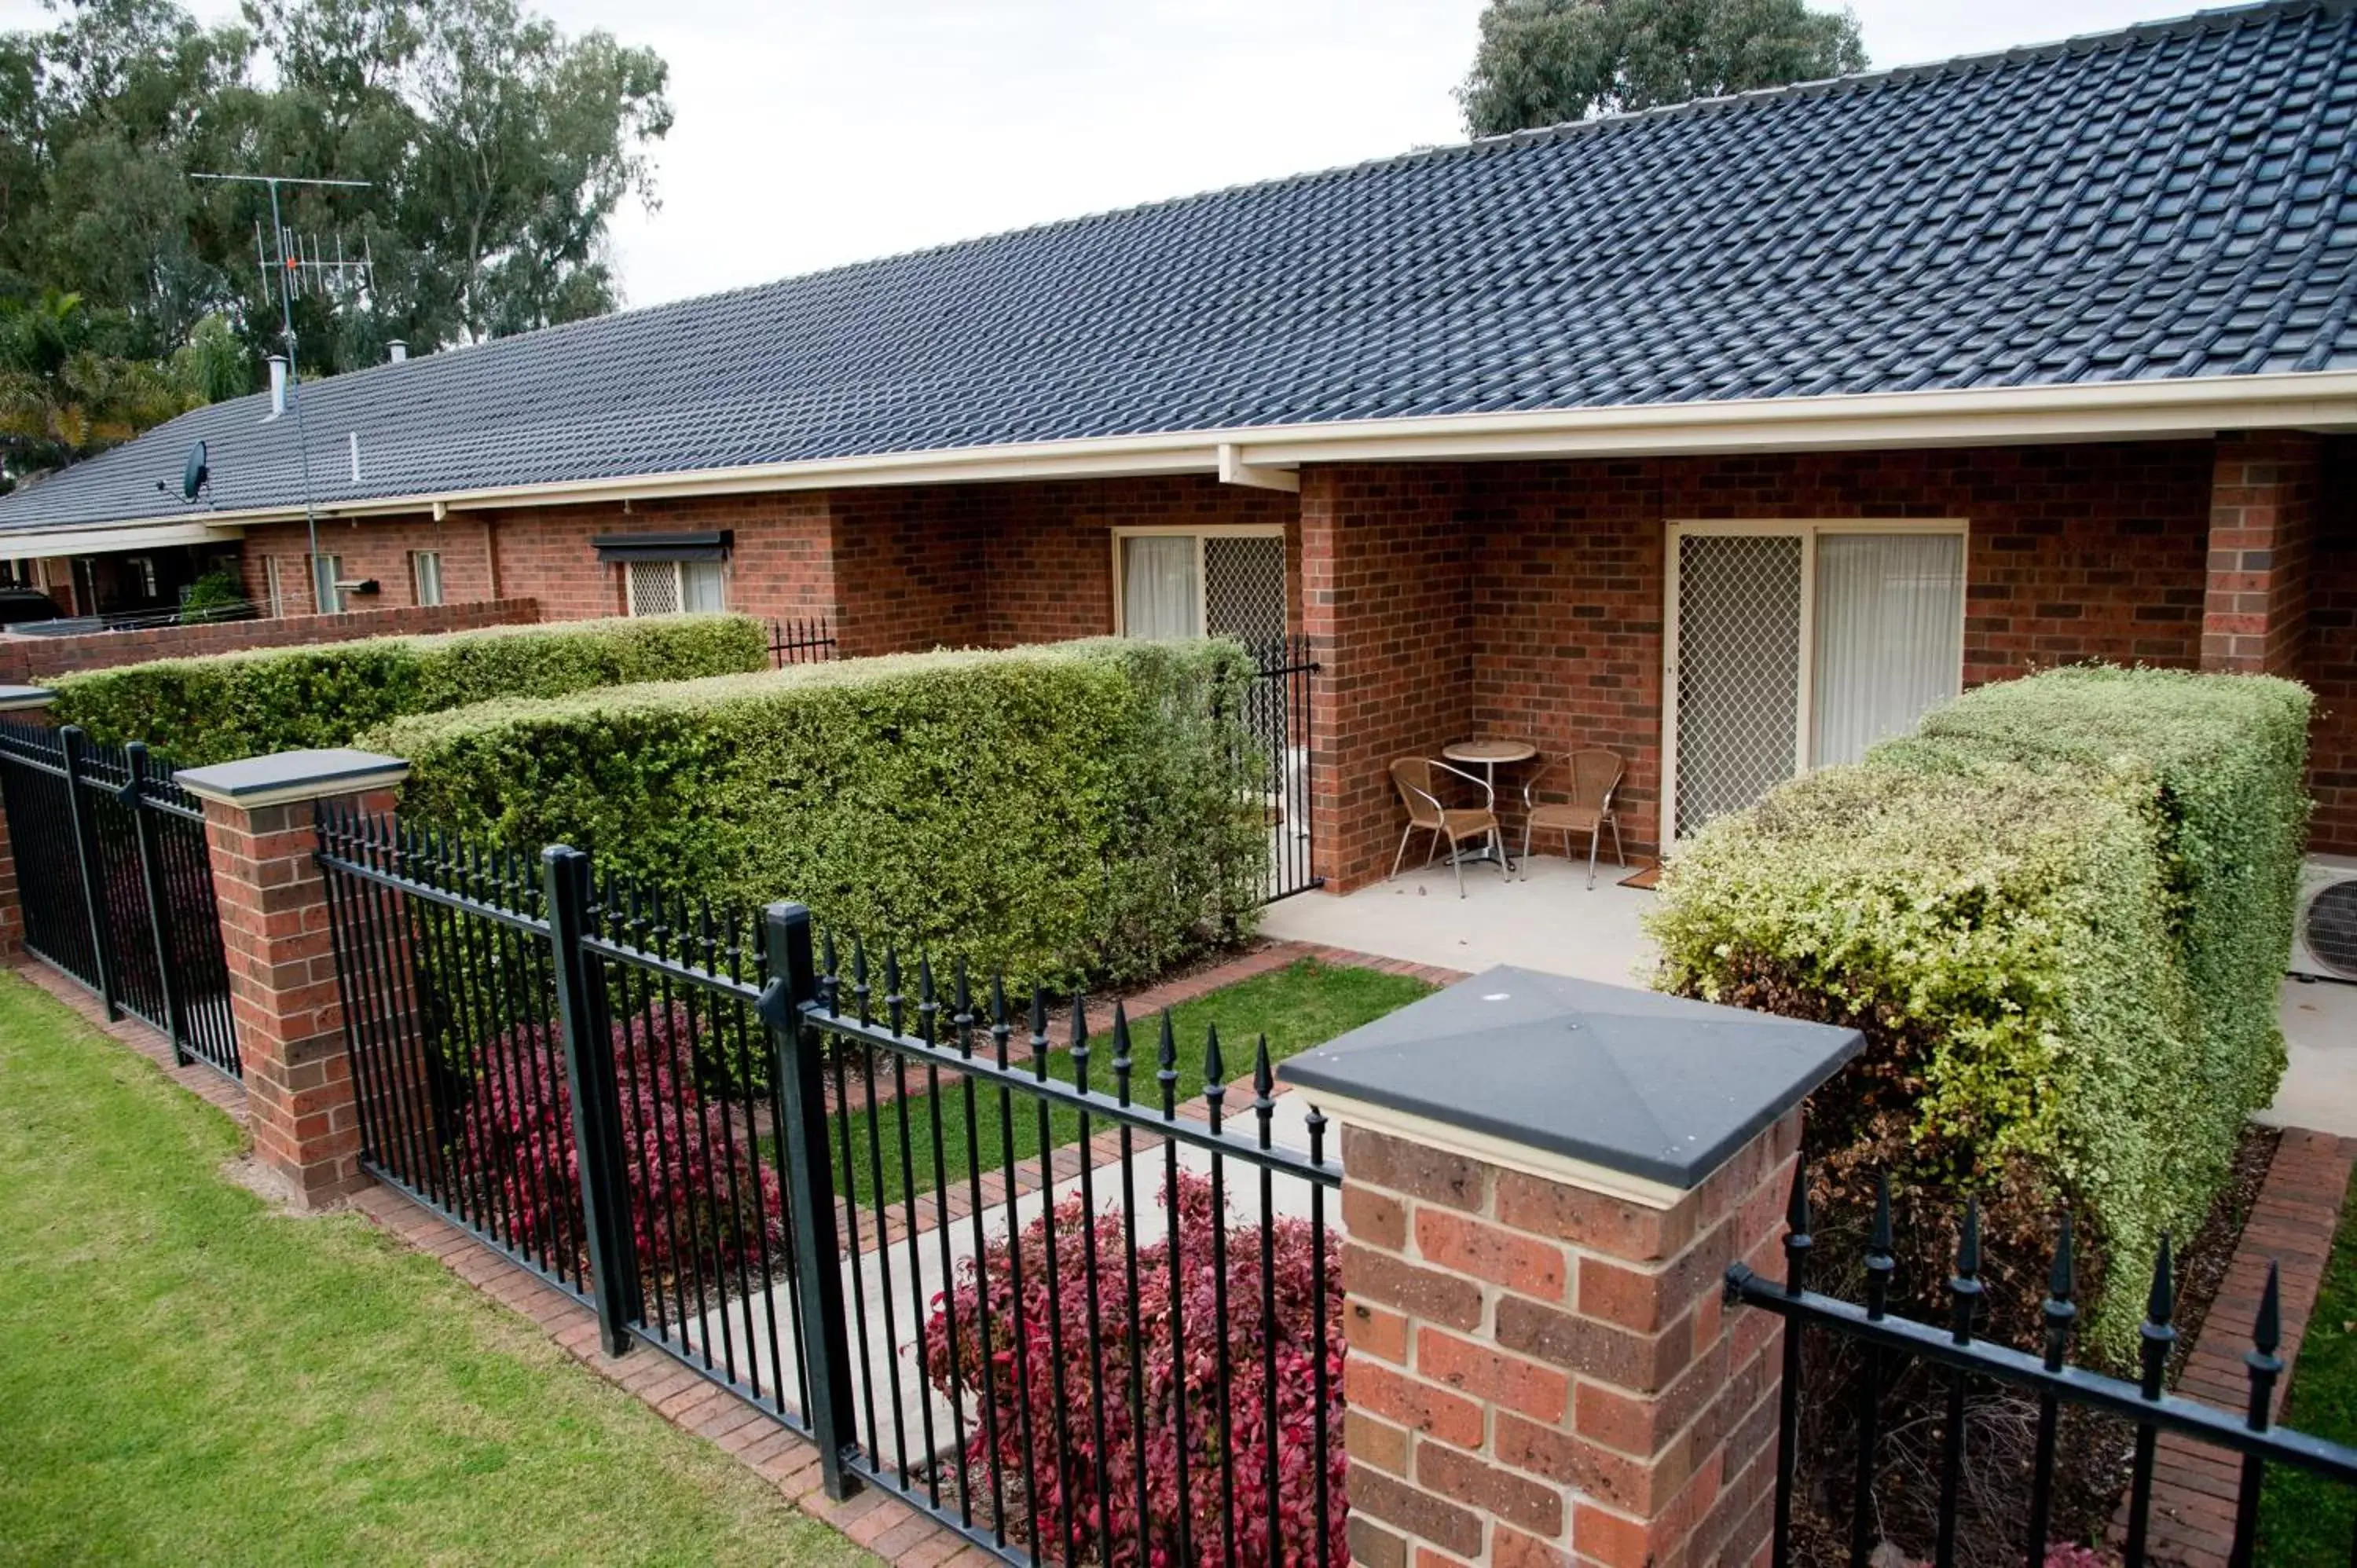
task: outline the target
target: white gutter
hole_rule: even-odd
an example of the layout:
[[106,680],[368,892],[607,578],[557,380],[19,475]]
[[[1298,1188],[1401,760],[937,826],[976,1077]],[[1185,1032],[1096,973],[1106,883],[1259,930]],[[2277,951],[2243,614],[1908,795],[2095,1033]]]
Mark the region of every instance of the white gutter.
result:
[[[1217,475],[1232,483],[1284,488],[1304,466],[1348,462],[1434,462],[1942,446],[2121,439],[2204,438],[2222,430],[2271,428],[2357,433],[2357,371],[2337,371],[1620,406],[1161,433],[845,457],[595,479],[447,490],[319,505],[320,514],[344,517],[831,489],[1194,474]],[[215,511],[216,525],[300,519],[299,505]]]

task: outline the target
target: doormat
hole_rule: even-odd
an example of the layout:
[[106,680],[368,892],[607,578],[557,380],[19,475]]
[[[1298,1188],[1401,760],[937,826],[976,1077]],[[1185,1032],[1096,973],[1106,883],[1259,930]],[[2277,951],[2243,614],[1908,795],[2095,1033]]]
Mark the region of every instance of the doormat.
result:
[[1652,890],[1657,887],[1663,868],[1658,862],[1647,862],[1631,875],[1621,879],[1619,885],[1625,887],[1645,890]]

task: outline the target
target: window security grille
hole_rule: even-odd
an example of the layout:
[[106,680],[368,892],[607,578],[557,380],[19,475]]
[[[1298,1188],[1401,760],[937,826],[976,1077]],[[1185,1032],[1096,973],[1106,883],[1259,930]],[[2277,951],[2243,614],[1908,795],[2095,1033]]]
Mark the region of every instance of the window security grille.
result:
[[1203,539],[1204,628],[1208,635],[1236,637],[1255,647],[1282,639],[1286,633],[1286,542],[1282,536],[1210,536]]
[[724,564],[714,561],[630,561],[624,564],[630,611],[632,616],[656,616],[720,610],[726,607]]

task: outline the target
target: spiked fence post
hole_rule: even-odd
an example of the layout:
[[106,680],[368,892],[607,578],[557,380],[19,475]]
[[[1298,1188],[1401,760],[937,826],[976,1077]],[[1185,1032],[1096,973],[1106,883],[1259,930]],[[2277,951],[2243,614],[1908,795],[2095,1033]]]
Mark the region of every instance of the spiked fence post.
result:
[[[2076,1316],[2072,1219],[2067,1208],[2061,1215],[2057,1244],[2050,1270],[2049,1294],[2041,1308],[2043,1323],[2043,1364],[2050,1373],[2063,1369],[2069,1337]],[[2041,1390],[2027,1545],[2031,1563],[2043,1563],[2051,1520],[2053,1481],[2059,1425],[2059,1396],[2050,1384]]]
[[[1940,1505],[1934,1559],[1935,1568],[1954,1568],[1955,1535],[1964,1451],[1967,1373],[1958,1367],[1948,1373],[1948,1399],[1943,1427]],[[1959,1347],[1970,1345],[1983,1287],[1977,1276],[1980,1264],[1979,1221],[1976,1197],[1969,1197],[1959,1236],[1955,1270],[1948,1283],[1951,1298],[1951,1340]]]
[[[856,1455],[849,1322],[845,1312],[833,1163],[828,1155],[826,1110],[818,1042],[802,1021],[802,1008],[820,997],[809,910],[798,903],[770,904],[763,918],[769,975],[758,1009],[770,1032],[774,1067],[786,1116],[780,1132],[794,1233],[793,1251],[802,1313],[801,1347],[810,1395],[808,1420],[820,1454],[823,1484],[829,1497],[841,1499],[858,1488],[852,1466]],[[855,962],[865,1015],[865,950],[855,949]]]
[[[1876,1469],[1883,1359],[1878,1347],[1867,1346],[1857,1391],[1858,1444],[1854,1480],[1850,1557],[1852,1568],[1866,1568],[1877,1543],[1872,1498]],[[1871,1322],[1886,1317],[1889,1288],[1895,1263],[1888,1173],[1878,1173],[1875,1212],[1866,1256],[1867,1316]]]
[[582,947],[589,923],[590,856],[561,844],[543,851],[543,871],[553,953],[557,1015],[567,1079],[590,1275],[603,1349],[609,1357],[624,1355],[633,1342],[628,1326],[639,1315],[640,1286],[631,1233],[618,1084],[611,1046],[591,992],[597,982],[597,962]]
[[[2178,1336],[2173,1326],[2174,1294],[2170,1242],[2163,1234],[2148,1294],[2146,1319],[2140,1329],[2140,1394],[2145,1400],[2157,1402],[2162,1398],[2166,1364]],[[2158,1435],[2158,1427],[2148,1422],[2139,1423],[2136,1434],[2125,1552],[2126,1568],[2141,1568],[2146,1559]]]
[[[2250,1385],[2246,1426],[2255,1434],[2267,1431],[2271,1423],[2274,1388],[2285,1367],[2279,1356],[2281,1316],[2278,1265],[2271,1261],[2253,1333],[2253,1349],[2244,1357]],[[2247,1454],[2243,1462],[2233,1542],[2229,1557],[2229,1568],[2251,1568],[2254,1558],[2265,1462],[2258,1454]]]

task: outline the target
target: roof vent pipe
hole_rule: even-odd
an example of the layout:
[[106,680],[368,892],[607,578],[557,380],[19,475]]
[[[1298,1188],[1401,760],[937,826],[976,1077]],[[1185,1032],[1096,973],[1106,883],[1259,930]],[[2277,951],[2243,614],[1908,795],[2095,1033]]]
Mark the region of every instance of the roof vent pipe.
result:
[[285,413],[287,404],[288,362],[285,356],[273,355],[268,358],[270,381],[271,407],[270,418],[277,418]]
[[387,354],[389,362],[404,362],[408,357],[408,344],[403,339],[391,339],[387,345]]

